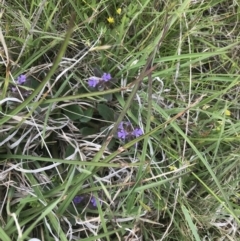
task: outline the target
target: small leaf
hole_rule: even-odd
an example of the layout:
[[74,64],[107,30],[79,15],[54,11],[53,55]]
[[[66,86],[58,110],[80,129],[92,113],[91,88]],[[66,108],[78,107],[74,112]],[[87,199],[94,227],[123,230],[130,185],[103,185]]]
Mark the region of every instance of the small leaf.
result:
[[25,86],[30,87],[28,88],[36,89],[39,85],[40,83],[37,79],[37,78],[30,76],[28,77],[27,78],[27,79],[24,85]]
[[113,150],[116,144],[116,139],[114,138],[112,138],[107,147],[108,147],[109,150]]
[[70,145],[69,144],[66,148],[65,158],[71,156],[75,151],[74,147],[73,147]]
[[69,117],[72,120],[77,120],[81,118],[83,114],[83,112],[79,105],[75,105],[77,104],[73,105],[72,105],[65,107],[63,111],[65,115]]
[[106,105],[104,104],[99,104],[97,108],[99,112],[99,113],[103,118],[104,120],[113,121],[114,121],[114,111]]
[[80,122],[85,123],[89,122],[91,120],[93,113],[93,109],[92,108],[88,108],[88,109],[83,111],[83,115],[85,115],[80,118]]
[[84,128],[80,129],[81,134],[84,136],[92,135],[97,133],[97,130],[93,128],[86,127],[82,127]]
[[103,95],[103,98],[107,100],[108,101],[112,101],[112,94],[111,93],[109,94]]
[[97,66],[98,67],[94,67],[93,71],[96,77],[100,77],[101,78],[103,74],[103,71]]

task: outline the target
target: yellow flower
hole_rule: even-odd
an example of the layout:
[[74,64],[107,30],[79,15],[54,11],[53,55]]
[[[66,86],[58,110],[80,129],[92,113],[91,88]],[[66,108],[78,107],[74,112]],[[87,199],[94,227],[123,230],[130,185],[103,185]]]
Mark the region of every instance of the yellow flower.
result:
[[177,167],[173,166],[170,165],[169,167],[170,171],[174,171],[177,170]]
[[209,105],[205,105],[201,108],[204,110],[206,110],[211,106]]
[[229,110],[225,110],[225,114],[226,116],[230,116],[231,114],[231,112]]
[[223,121],[217,121],[216,130],[216,131],[220,131],[222,127],[221,126],[223,125]]
[[122,10],[120,9],[122,8],[118,8],[116,11],[118,15],[119,14],[120,15]]
[[108,17],[107,20],[110,24],[113,24],[114,22],[114,18],[112,17]]

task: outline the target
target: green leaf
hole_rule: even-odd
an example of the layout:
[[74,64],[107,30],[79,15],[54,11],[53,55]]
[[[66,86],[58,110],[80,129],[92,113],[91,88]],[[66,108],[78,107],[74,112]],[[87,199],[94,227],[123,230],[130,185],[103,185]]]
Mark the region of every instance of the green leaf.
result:
[[66,149],[66,152],[65,157],[69,157],[70,156],[75,152],[75,148],[70,145],[68,145]]
[[97,108],[99,112],[99,113],[103,118],[104,120],[113,121],[114,121],[114,111],[106,105],[104,104],[99,104]]
[[180,206],[182,207],[182,210],[185,216],[185,218],[188,224],[190,229],[191,229],[192,233],[193,234],[196,241],[201,241],[201,240],[199,236],[198,231],[196,226],[193,222],[192,218],[189,212],[185,206],[184,205]]
[[26,84],[25,82],[24,86],[30,87],[28,88],[36,89],[40,84],[40,83],[37,79],[37,78],[30,76],[27,78]]
[[108,145],[108,149],[111,150],[113,149],[116,144],[116,139],[114,138],[112,138]]
[[5,241],[11,241],[11,239],[10,238],[2,228],[3,227],[0,227],[0,231],[1,239]]
[[93,70],[93,71],[95,75],[95,76],[100,77],[102,77],[103,73],[103,72],[97,65]]
[[105,95],[102,97],[108,101],[112,101],[112,94],[110,93],[110,94]]
[[82,127],[84,128],[80,129],[81,134],[84,136],[92,135],[97,133],[97,130],[93,128],[86,127]]
[[80,118],[80,122],[85,123],[89,122],[91,120],[93,113],[93,109],[92,108],[88,108],[88,109],[83,111],[83,114],[84,116]]
[[72,105],[65,107],[63,111],[65,115],[69,117],[72,120],[76,120],[80,119],[83,115],[83,112],[79,105],[73,104],[75,105]]

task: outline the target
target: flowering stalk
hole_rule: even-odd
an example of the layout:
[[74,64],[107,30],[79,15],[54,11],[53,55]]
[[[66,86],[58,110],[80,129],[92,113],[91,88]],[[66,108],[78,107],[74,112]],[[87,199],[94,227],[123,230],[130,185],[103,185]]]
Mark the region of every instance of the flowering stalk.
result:
[[[16,81],[17,85],[23,85],[26,81],[26,75],[22,75],[18,76],[18,77]],[[17,90],[17,88],[15,87],[11,87],[12,92],[16,92]]]
[[125,141],[130,141],[142,135],[143,133],[141,129],[139,127],[133,128],[132,124],[129,122],[121,122],[118,128],[118,130],[117,135],[120,140]]
[[104,88],[108,85],[107,84],[112,78],[110,73],[102,73],[104,74],[100,77],[93,76],[88,79],[88,83],[89,87],[95,88],[95,87],[106,89]]
[[95,197],[91,196],[89,201],[89,196],[87,195],[82,195],[80,196],[75,196],[73,200],[74,204],[78,204],[82,203],[86,204],[84,203],[89,203],[90,207],[95,208],[97,208],[97,203]]
[[18,76],[16,83],[17,81],[17,84],[21,85],[25,83],[26,81],[26,75],[22,75]]

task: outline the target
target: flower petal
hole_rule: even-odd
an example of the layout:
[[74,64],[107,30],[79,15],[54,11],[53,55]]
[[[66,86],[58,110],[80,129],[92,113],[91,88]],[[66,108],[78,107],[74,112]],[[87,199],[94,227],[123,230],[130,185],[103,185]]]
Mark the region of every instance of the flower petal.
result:
[[99,78],[94,76],[93,76],[88,79],[88,83],[89,87],[91,87],[95,88],[96,86],[99,82]]
[[22,75],[18,76],[17,80],[17,84],[21,85],[25,83],[26,81],[26,75]]
[[97,207],[97,203],[95,197],[91,197],[90,201],[93,206],[93,207]]
[[127,135],[127,132],[126,131],[122,129],[123,130],[119,130],[117,133],[119,139],[125,140]]
[[110,80],[111,78],[111,74],[109,73],[104,73],[102,77],[102,79],[106,82]]
[[77,204],[81,202],[84,198],[83,196],[75,196],[73,200],[74,203]]
[[133,132],[133,134],[137,137],[141,136],[143,133],[141,129],[140,128],[136,128]]

